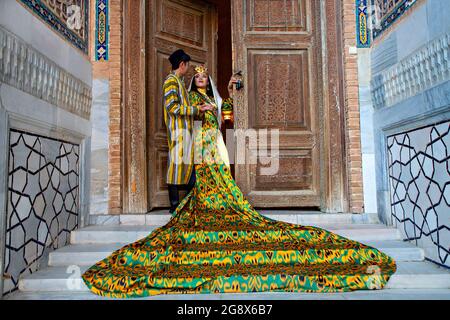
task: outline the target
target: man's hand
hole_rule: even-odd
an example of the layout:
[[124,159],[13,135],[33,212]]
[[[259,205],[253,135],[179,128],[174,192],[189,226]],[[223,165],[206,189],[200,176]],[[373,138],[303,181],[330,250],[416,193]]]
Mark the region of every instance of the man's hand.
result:
[[200,112],[204,112],[208,110],[213,110],[213,106],[209,104],[203,104],[198,106],[200,111]]

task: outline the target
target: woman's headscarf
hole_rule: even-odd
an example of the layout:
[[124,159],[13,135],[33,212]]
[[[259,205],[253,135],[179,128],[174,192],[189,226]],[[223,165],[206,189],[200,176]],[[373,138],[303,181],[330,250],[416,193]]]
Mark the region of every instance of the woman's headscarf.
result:
[[208,86],[210,86],[213,93],[214,99],[218,109],[218,115],[217,117],[219,129],[221,128],[222,116],[222,112],[221,110],[223,101],[212,78],[208,73],[208,71],[206,67],[202,66],[198,66],[194,68],[196,72],[192,78],[189,86],[188,91],[191,92],[193,84],[195,80],[195,75],[200,73],[204,73],[208,75],[208,78],[209,82]]

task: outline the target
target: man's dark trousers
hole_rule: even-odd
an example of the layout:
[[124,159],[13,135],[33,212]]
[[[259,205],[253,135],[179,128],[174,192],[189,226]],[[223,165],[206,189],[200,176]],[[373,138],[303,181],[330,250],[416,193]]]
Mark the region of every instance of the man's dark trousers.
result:
[[178,206],[180,202],[179,195],[179,191],[182,190],[186,190],[186,196],[192,190],[195,184],[196,178],[195,172],[195,168],[193,168],[191,176],[189,181],[188,184],[180,185],[168,184],[170,207],[169,213],[172,214]]

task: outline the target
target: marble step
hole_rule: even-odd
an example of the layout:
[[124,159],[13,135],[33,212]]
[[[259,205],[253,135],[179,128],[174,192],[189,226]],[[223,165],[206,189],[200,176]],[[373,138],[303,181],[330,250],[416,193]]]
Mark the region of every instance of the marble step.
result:
[[[450,300],[450,289],[385,289],[381,290],[362,290],[350,292],[338,293],[299,293],[277,292],[241,293],[236,294],[230,293],[222,294],[204,294],[158,295],[135,299],[148,300],[245,300],[262,300],[266,301],[275,300]],[[89,292],[58,291],[38,292],[23,292],[17,291],[4,297],[7,300],[110,300],[110,298],[98,296]]]
[[[114,251],[121,248],[126,243],[113,243],[109,244],[80,244],[70,245],[57,250],[50,253],[48,262],[50,266],[67,266],[71,265],[90,266],[106,257]],[[379,249],[387,254],[397,261],[424,261],[424,250],[409,243],[396,240],[386,240],[384,241],[370,241],[364,242],[365,244]]]
[[[140,226],[132,225],[104,225],[102,226],[90,226],[71,232],[71,244],[108,243],[130,243],[143,238],[150,234],[158,225],[151,226],[147,225]],[[347,238],[358,241],[387,240],[401,240],[400,233],[396,228],[390,227],[380,224],[311,224],[333,232]]]
[[[308,225],[320,223],[347,224],[379,223],[378,215],[376,213],[372,214],[365,213],[361,214],[343,213],[336,214],[304,211],[296,210],[273,210],[261,209],[258,212],[272,219],[290,223]],[[167,223],[171,217],[167,210],[158,210],[145,214],[138,215],[134,214],[106,215],[90,215],[89,220],[89,225],[162,225]]]
[[[391,278],[386,287],[388,289],[450,289],[450,274],[449,270],[435,265],[429,262],[424,261],[422,262],[399,262],[397,266],[397,271]],[[25,277],[19,280],[19,290],[23,292],[39,292],[58,291],[62,292],[71,291],[77,292],[88,291],[88,289],[81,278],[81,274],[89,267],[85,266],[79,267],[73,266],[67,267],[48,267]]]

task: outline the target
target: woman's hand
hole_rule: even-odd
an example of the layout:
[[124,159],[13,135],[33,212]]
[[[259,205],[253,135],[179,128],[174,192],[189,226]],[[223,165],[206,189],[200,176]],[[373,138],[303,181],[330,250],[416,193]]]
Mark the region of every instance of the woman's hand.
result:
[[208,110],[213,110],[213,106],[209,104],[201,104],[203,105],[199,105],[199,110],[202,112],[204,112]]

